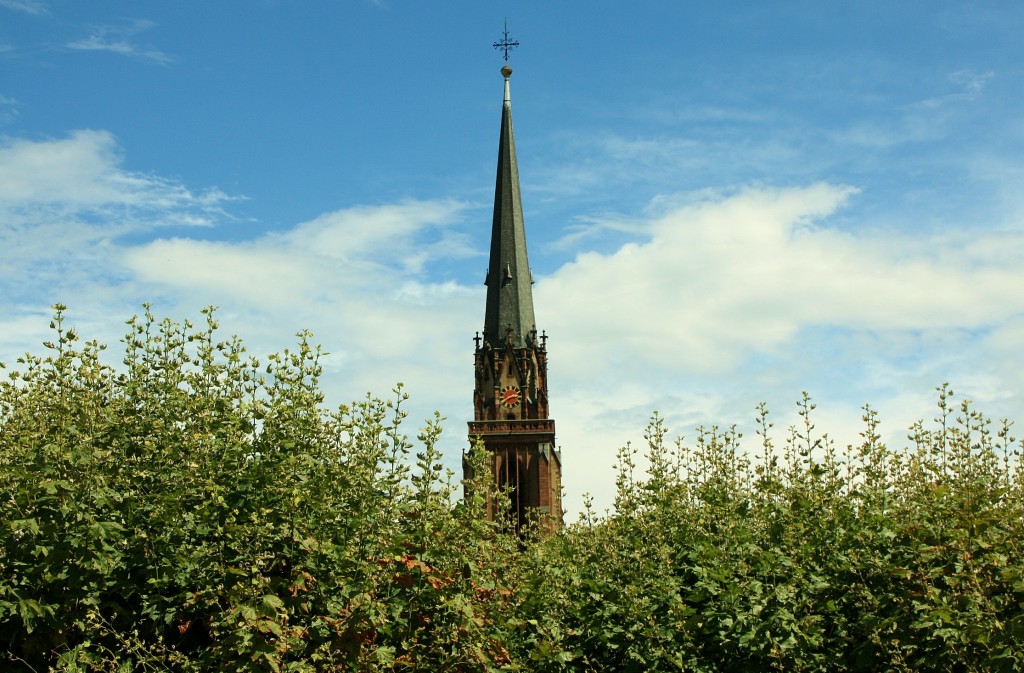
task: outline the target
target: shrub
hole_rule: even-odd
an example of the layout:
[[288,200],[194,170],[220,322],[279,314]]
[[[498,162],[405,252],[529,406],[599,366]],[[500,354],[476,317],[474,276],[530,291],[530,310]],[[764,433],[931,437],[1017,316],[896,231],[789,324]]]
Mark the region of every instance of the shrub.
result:
[[257,362],[237,339],[220,340],[212,309],[201,329],[147,315],[130,321],[122,366],[115,368],[102,363],[103,347],[92,341],[81,346],[75,332],[65,328],[63,307],[57,307],[47,356],[22,358],[22,371],[0,386],[0,493],[4,513],[0,544],[0,640],[9,660],[27,669],[107,670],[121,664],[176,670],[398,670],[431,665],[458,670],[486,670],[508,662],[503,643],[509,592],[504,584],[505,557],[516,554],[517,544],[482,520],[488,482],[482,481],[471,501],[454,504],[452,477],[442,469],[437,442],[440,418],[427,423],[414,444],[402,431],[404,393],[399,385],[390,401],[368,398],[328,413],[318,387],[320,352],[300,333],[298,347]]
[[527,602],[558,637],[553,645],[576,670],[601,671],[1022,671],[1024,638],[1024,486],[1017,445],[1005,421],[997,429],[966,400],[956,408],[949,387],[938,388],[938,416],[933,427],[914,424],[909,450],[894,452],[880,442],[876,412],[865,406],[862,442],[838,455],[831,438],[815,435],[811,415],[814,406],[806,394],[800,404],[801,426],[790,429],[781,453],[776,451],[766,409],[758,417],[763,454],[752,460],[742,453],[736,429],[700,429],[694,446],[668,442],[663,421],[656,414],[646,432],[649,475],[635,478],[632,447],[621,451],[615,515],[601,519],[590,512],[541,552]]
[[663,419],[655,414],[645,434],[648,471],[638,475],[634,446],[619,451],[614,513],[600,516],[588,506],[578,521],[553,537],[517,538],[483,519],[488,500],[501,503],[480,449],[467,455],[478,477],[457,502],[458,483],[442,468],[437,416],[411,439],[403,431],[405,393],[398,385],[389,401],[371,397],[328,411],[319,389],[320,351],[300,332],[296,347],[257,361],[236,338],[220,339],[212,308],[199,328],[145,315],[129,320],[122,363],[110,367],[98,342],[81,343],[57,306],[45,356],[26,355],[0,388],[0,655],[13,670],[122,671],[518,671],[1024,671],[1024,479],[1009,422],[996,425],[942,385],[934,422],[913,425],[905,451],[882,444],[875,410],[865,406],[861,441],[839,451],[831,438],[815,432],[809,396],[799,402],[800,422],[778,443],[763,405],[758,414],[759,453],[748,456],[734,427],[698,429],[693,445],[670,440]]

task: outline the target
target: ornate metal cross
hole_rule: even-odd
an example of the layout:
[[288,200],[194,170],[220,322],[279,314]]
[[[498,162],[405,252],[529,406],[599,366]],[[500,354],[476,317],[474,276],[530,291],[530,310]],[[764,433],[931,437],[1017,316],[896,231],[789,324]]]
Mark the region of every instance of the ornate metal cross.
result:
[[507,28],[507,18],[504,23],[503,39],[492,44],[495,49],[499,49],[503,51],[504,59],[507,64],[509,57],[509,51],[519,46],[519,41],[514,41],[509,39],[509,34]]

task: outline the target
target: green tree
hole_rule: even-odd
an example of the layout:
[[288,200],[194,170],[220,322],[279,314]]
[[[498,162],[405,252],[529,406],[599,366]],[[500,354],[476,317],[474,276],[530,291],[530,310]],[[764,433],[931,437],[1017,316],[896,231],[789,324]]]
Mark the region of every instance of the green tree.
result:
[[58,305],[44,356],[24,356],[0,388],[0,654],[7,669],[34,671],[724,671],[1024,671],[1024,473],[1009,422],[995,424],[946,386],[939,387],[936,417],[912,426],[907,450],[894,450],[881,442],[877,412],[865,406],[860,440],[841,449],[813,426],[814,404],[806,393],[798,403],[799,422],[778,439],[763,405],[755,419],[760,448],[749,454],[735,426],[698,428],[692,443],[671,439],[662,417],[655,414],[645,433],[644,472],[638,470],[639,449],[629,445],[619,452],[614,511],[600,514],[589,508],[558,535],[516,537],[484,519],[487,502],[502,503],[481,448],[467,454],[477,478],[464,486],[443,468],[438,443],[442,419],[433,417],[411,439],[403,430],[406,396],[400,385],[386,401],[371,396],[333,410],[325,407],[319,385],[321,352],[300,332],[296,347],[257,361],[237,338],[221,338],[212,308],[199,326],[156,319],[149,311],[129,321],[120,363],[107,365],[102,344],[80,341]]
[[135,670],[489,670],[510,662],[504,644],[511,615],[504,570],[518,552],[517,542],[485,522],[481,514],[489,486],[484,461],[474,456],[481,479],[468,502],[454,503],[455,482],[442,467],[437,446],[441,419],[429,421],[413,443],[402,431],[404,393],[399,386],[390,400],[368,398],[332,411],[324,410],[318,385],[320,352],[302,332],[296,348],[257,361],[236,338],[221,339],[212,309],[201,327],[143,316],[129,320],[123,362],[115,368],[102,362],[103,347],[93,342],[82,345],[57,306],[45,357],[26,356],[0,390],[0,493],[4,512],[0,543],[0,640],[10,662],[27,670]]
[[997,429],[966,400],[955,407],[951,389],[938,388],[939,415],[930,426],[920,422],[911,429],[911,448],[894,452],[880,441],[876,411],[865,406],[861,443],[839,452],[830,438],[816,433],[812,417],[814,405],[806,393],[798,406],[800,420],[777,450],[766,408],[760,407],[758,420],[761,454],[748,458],[734,428],[699,429],[694,446],[668,440],[663,420],[655,414],[646,432],[648,474],[636,475],[635,448],[620,451],[615,512],[602,517],[587,509],[579,522],[523,559],[532,565],[531,581],[523,587],[525,616],[537,624],[536,670],[623,671],[1023,671],[1024,578],[1024,488],[1017,444],[1005,420]]

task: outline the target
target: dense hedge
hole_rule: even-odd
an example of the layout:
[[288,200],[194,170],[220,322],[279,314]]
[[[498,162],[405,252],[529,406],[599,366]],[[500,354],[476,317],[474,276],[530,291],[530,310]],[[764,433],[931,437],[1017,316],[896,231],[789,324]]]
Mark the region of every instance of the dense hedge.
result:
[[814,437],[809,398],[801,402],[802,427],[791,429],[781,454],[775,452],[765,411],[760,415],[763,454],[752,461],[739,452],[735,430],[701,430],[694,447],[666,444],[664,423],[657,416],[647,430],[650,476],[637,482],[630,448],[621,452],[616,516],[598,522],[588,513],[582,523],[539,550],[551,563],[537,566],[524,607],[560,634],[552,648],[572,653],[577,670],[614,671],[1015,671],[1024,670],[1024,487],[1015,443],[1005,424],[993,435],[989,421],[964,402],[956,414],[951,407],[951,390],[940,388],[937,428],[913,427],[911,450],[894,453],[879,442],[875,412],[865,408],[863,442],[838,454],[828,437]]
[[646,435],[648,472],[637,474],[635,449],[621,451],[614,514],[586,513],[557,537],[523,542],[481,519],[490,489],[482,456],[473,455],[480,479],[461,500],[462,487],[440,466],[438,418],[411,440],[403,432],[402,388],[387,402],[369,398],[334,411],[325,410],[319,390],[319,353],[302,334],[297,347],[257,363],[236,339],[220,340],[211,310],[200,327],[145,316],[130,321],[121,365],[105,364],[102,345],[80,342],[58,307],[46,356],[26,356],[0,388],[0,661],[6,670],[311,671],[435,670],[724,671],[941,671],[1024,670],[1024,488],[1016,440],[942,386],[936,421],[911,428],[910,449],[894,452],[879,442],[875,412],[866,407],[861,442],[842,451],[813,429],[810,399],[800,402],[802,423],[776,445],[766,411],[760,411],[761,456],[746,456],[734,429],[701,429],[693,445],[668,441],[663,421],[655,415]]

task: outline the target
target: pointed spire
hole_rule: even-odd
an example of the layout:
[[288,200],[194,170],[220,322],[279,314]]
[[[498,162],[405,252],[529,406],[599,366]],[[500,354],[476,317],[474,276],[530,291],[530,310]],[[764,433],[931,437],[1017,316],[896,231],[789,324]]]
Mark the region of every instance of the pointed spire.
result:
[[525,347],[532,339],[535,323],[532,295],[532,278],[528,260],[512,122],[509,82],[512,70],[507,64],[501,70],[504,80],[504,98],[501,122],[487,289],[484,337],[493,347],[504,347],[507,337],[511,338],[513,347]]

